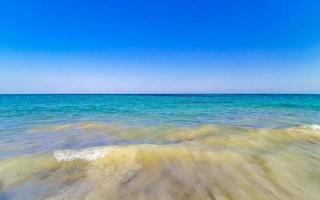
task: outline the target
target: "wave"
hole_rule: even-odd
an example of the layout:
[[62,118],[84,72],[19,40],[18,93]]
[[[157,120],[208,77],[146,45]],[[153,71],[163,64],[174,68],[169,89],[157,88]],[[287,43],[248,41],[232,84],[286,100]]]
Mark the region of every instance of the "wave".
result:
[[316,124],[313,124],[309,125],[304,125],[288,128],[284,130],[286,130],[290,131],[301,130],[305,131],[305,133],[313,134],[316,133],[314,134],[319,134],[320,129],[320,125]]
[[[230,145],[248,147],[258,147],[265,144],[259,144],[260,141],[267,140],[273,141],[272,145],[279,144],[286,141],[305,142],[319,142],[320,138],[320,125],[314,124],[297,126],[286,128],[252,128],[236,127],[224,125],[205,125],[197,127],[133,127],[110,124],[106,124],[94,122],[90,122],[86,123],[58,125],[42,127],[42,131],[47,130],[58,132],[69,131],[74,132],[81,131],[78,137],[79,142],[97,138],[110,138],[117,143],[119,142],[123,144],[142,144],[146,143],[151,144],[171,144],[175,143],[184,145],[187,144],[197,144],[197,146],[202,146],[206,145],[212,147],[230,147]],[[69,154],[69,157],[74,157],[71,159],[88,160],[103,157],[107,153],[100,148],[91,151],[102,151],[98,153],[93,153],[92,157],[85,152],[79,151],[68,151],[64,152],[58,151],[55,153],[60,160],[67,160],[65,155]]]
[[74,130],[94,131],[101,130],[110,130],[114,129],[119,128],[119,126],[102,123],[96,122],[82,122],[84,123],[79,123],[63,124],[45,125],[37,127],[34,127],[30,130],[28,131],[33,132],[60,132]]
[[[171,141],[178,141],[171,144],[140,144],[101,146],[76,150],[69,149],[59,150],[40,156],[21,157],[10,160],[0,160],[0,175],[3,191],[13,191],[18,187],[22,192],[27,185],[35,185],[36,190],[26,199],[117,199],[128,200],[151,199],[157,200],[178,199],[207,199],[270,200],[291,199],[295,200],[302,199],[311,200],[320,199],[319,155],[319,131],[310,127],[297,127],[289,129],[252,129],[217,126],[204,126],[196,128],[173,128],[160,131],[161,137]],[[141,137],[145,137],[151,133],[142,129]],[[16,193],[11,195],[15,197],[20,193]],[[137,134],[135,129],[132,134]],[[48,191],[40,193],[36,191]]]
[[[154,126],[155,127],[142,127],[144,126],[137,127],[131,126],[126,126],[122,124],[110,124],[106,123],[89,121],[89,122],[76,123],[64,124],[42,125],[43,126],[34,127],[28,131],[33,132],[55,132],[75,130],[94,131],[122,131],[130,129],[133,130],[141,130],[141,128],[153,130],[158,127]],[[200,128],[205,127],[217,128],[221,128],[246,129],[266,129],[264,128],[254,128],[237,126],[233,126],[225,124],[226,125],[218,124],[220,125],[214,124],[205,124],[200,126],[192,128],[193,127],[186,127],[188,128],[180,127],[180,128],[184,130]],[[295,128],[299,127],[310,128],[318,130],[320,129],[320,125],[316,124],[308,124],[306,125],[301,125],[291,127],[283,128],[281,129],[288,129]],[[171,129],[179,129],[179,127],[176,127],[170,126]]]
[[320,125],[315,124],[308,126],[312,129],[316,130],[320,130]]
[[87,149],[79,150],[58,150],[54,152],[54,156],[55,158],[58,162],[67,161],[82,160],[86,161],[90,161],[103,158],[108,155],[108,149],[100,147],[96,147]]

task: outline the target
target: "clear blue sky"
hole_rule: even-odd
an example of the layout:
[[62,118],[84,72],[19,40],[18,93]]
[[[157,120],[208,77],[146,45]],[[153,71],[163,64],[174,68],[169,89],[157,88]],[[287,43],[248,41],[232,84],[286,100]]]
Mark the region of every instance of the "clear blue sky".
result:
[[320,0],[250,0],[235,1],[228,0],[212,1],[176,0],[141,0],[133,1],[115,0],[67,1],[31,0],[27,1],[9,0],[0,0],[0,93],[242,93],[320,93]]

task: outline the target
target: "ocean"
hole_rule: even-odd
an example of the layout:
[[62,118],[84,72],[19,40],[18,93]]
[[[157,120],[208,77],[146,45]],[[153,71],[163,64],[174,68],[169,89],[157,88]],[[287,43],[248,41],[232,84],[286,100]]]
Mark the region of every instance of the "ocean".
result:
[[159,95],[77,95],[0,95],[0,200],[82,199],[133,200],[137,199],[150,200],[210,199],[219,200],[274,200],[316,200],[320,199],[320,95],[283,95],[245,94]]

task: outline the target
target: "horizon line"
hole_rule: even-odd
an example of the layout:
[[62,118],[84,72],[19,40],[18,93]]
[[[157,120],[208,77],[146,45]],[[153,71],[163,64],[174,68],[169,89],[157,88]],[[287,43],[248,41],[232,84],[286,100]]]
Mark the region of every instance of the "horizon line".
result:
[[227,93],[223,93],[216,92],[212,93],[0,93],[0,95],[320,95],[320,91],[319,93],[258,93],[260,92],[254,93],[249,92],[231,93],[233,92]]

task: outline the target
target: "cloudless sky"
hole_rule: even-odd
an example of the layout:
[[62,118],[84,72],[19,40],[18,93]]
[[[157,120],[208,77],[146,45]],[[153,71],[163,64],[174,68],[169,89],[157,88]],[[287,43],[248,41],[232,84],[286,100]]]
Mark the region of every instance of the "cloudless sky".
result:
[[314,0],[238,0],[205,0],[201,1],[187,0],[142,0],[132,1],[126,0],[56,1],[42,0],[0,0],[0,93],[320,93],[320,1]]

